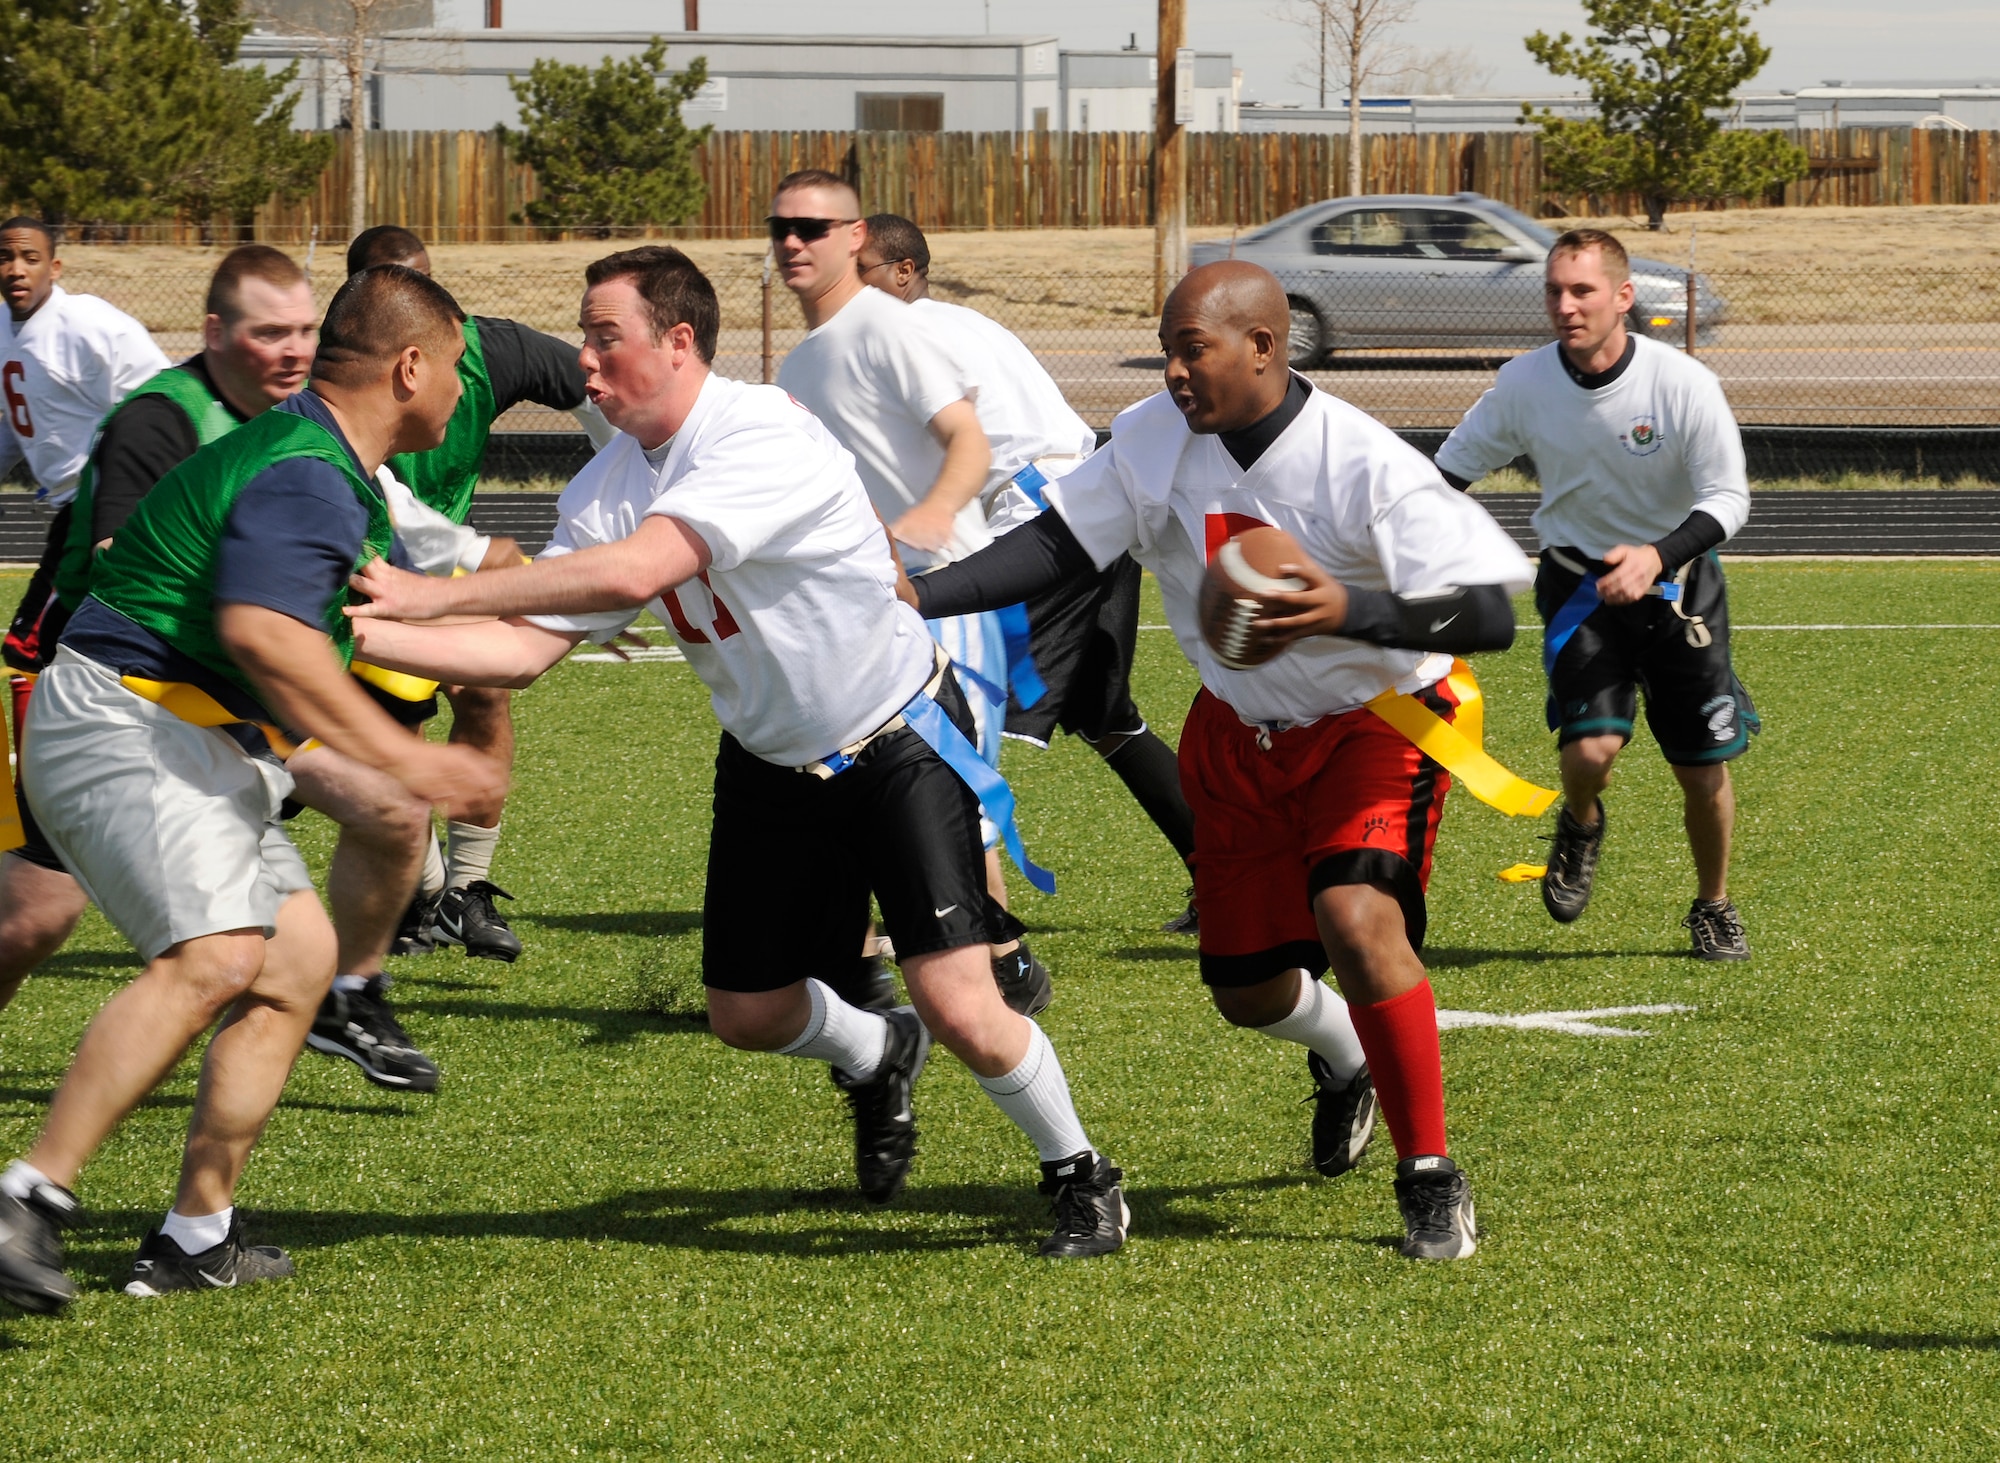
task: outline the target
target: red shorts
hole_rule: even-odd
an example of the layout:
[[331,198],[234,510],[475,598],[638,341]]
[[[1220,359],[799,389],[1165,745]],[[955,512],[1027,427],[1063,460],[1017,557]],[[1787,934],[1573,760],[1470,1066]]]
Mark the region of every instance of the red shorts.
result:
[[[1412,946],[1420,949],[1426,926],[1425,896],[1435,838],[1451,777],[1374,712],[1359,709],[1270,735],[1268,749],[1228,705],[1204,689],[1197,695],[1182,733],[1179,751],[1181,782],[1195,819],[1194,898],[1199,913],[1201,973],[1207,985],[1231,987],[1258,984],[1294,967],[1322,973],[1328,965],[1310,903],[1318,891],[1338,885],[1377,882],[1393,890],[1402,906]],[[1442,682],[1417,694],[1420,701],[1446,721],[1453,719],[1457,701]]]

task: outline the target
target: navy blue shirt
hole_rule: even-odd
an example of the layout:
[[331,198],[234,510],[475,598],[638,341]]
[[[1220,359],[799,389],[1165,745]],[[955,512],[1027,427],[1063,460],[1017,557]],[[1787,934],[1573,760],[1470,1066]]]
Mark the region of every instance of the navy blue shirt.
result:
[[[368,514],[340,469],[316,457],[281,460],[258,474],[241,491],[226,518],[218,554],[214,598],[215,604],[250,604],[274,610],[323,631],[328,611],[345,586],[367,536]],[[272,714],[234,685],[173,647],[151,631],[90,597],[70,621],[60,642],[122,675],[189,682],[207,692],[232,712],[263,721]],[[328,430],[349,454],[356,474],[368,477],[329,409],[318,396],[306,389],[270,410],[303,416]]]

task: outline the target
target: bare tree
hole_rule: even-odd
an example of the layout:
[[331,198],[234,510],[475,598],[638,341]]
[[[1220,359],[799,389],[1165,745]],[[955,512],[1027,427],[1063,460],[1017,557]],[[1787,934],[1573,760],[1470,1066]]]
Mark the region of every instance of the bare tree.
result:
[[1314,57],[1295,72],[1295,78],[1310,83],[1317,77],[1320,107],[1325,108],[1329,80],[1346,86],[1349,112],[1348,194],[1362,192],[1362,91],[1368,83],[1396,74],[1405,64],[1405,52],[1390,39],[1393,31],[1413,18],[1416,0],[1287,0],[1277,16],[1309,32],[1314,37]]
[[1398,93],[1414,95],[1465,95],[1479,93],[1491,85],[1496,72],[1494,67],[1480,59],[1478,54],[1467,46],[1409,53],[1400,70],[1382,79]]
[[432,6],[424,0],[256,0],[247,8],[284,33],[314,39],[344,76],[343,98],[350,160],[349,237],[368,227],[368,174],[366,138],[373,124],[368,81],[383,37],[392,31],[430,24]]

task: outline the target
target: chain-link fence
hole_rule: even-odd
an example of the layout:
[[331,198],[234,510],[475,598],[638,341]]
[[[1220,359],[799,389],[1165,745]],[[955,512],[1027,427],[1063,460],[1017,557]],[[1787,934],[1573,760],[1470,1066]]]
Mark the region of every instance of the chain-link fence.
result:
[[[1704,270],[1695,298],[1695,354],[1719,374],[1740,422],[1770,428],[1880,428],[1903,432],[2000,425],[2000,266],[1976,270]],[[1487,262],[1457,273],[1437,261],[1413,260],[1404,270],[1301,271],[1286,280],[1293,302],[1292,355],[1317,383],[1399,429],[1446,431],[1486,388],[1505,359],[1548,340],[1538,268]],[[1082,257],[1075,269],[1041,273],[937,267],[931,276],[934,296],[979,310],[1013,329],[1038,356],[1082,416],[1100,428],[1126,406],[1159,389],[1162,364],[1150,273],[1094,271]],[[512,318],[574,340],[581,269],[552,267],[524,249],[521,264],[454,269],[440,259],[437,277],[474,313]],[[797,305],[779,283],[767,290],[754,268],[715,271],[724,320],[717,366],[726,375],[754,381],[775,370],[805,330]],[[70,286],[101,294],[147,323],[170,354],[195,350],[206,269],[165,263],[154,268],[72,268]],[[1687,344],[1687,291],[1655,283],[1642,291],[1634,313],[1636,327],[1679,348]],[[503,421],[502,430],[564,429],[572,424],[562,415],[520,407]]]

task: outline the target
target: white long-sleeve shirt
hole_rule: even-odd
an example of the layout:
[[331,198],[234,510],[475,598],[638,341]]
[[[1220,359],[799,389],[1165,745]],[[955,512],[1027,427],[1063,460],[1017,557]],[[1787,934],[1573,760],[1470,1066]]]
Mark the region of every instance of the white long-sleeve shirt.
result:
[[1714,372],[1657,341],[1637,336],[1633,358],[1615,380],[1593,390],[1582,386],[1567,373],[1554,343],[1510,361],[1441,447],[1437,466],[1463,480],[1476,480],[1523,454],[1533,458],[1543,497],[1533,521],[1542,545],[1572,547],[1595,559],[1617,544],[1651,544],[1675,530],[1696,508],[1712,516],[1729,536],[1748,520],[1750,498],[1740,431]]
[[141,323],[98,297],[67,292],[58,284],[41,307],[25,321],[11,321],[0,362],[0,396],[4,396],[7,430],[0,437],[0,475],[24,458],[36,480],[38,499],[56,508],[70,501],[102,420],[131,390],[171,364]]

